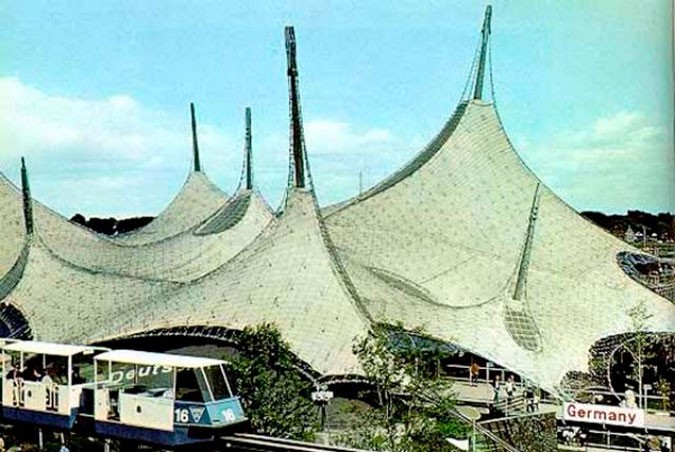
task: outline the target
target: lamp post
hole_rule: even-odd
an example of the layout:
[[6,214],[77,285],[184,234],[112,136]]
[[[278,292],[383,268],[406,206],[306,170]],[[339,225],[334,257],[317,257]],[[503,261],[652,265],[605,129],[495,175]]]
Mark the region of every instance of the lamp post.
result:
[[469,440],[468,449],[473,452],[477,451],[476,442],[476,435],[477,437],[476,428],[476,422],[481,418],[481,414],[476,408],[469,406],[463,406],[458,408],[459,411],[466,419],[471,421],[472,426],[472,430],[471,437]]
[[476,420],[475,417],[472,421],[472,431],[471,450],[472,452],[476,452]]
[[320,428],[323,432],[325,427],[326,411],[326,406],[330,400],[334,397],[334,393],[331,391],[329,391],[325,385],[321,385],[318,390],[311,393],[311,397],[314,402],[319,406],[320,410]]

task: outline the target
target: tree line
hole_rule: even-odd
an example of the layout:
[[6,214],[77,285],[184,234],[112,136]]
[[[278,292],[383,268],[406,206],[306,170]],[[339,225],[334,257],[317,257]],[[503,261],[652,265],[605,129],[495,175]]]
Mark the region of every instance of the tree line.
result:
[[581,212],[581,215],[612,234],[623,237],[629,226],[635,232],[643,232],[643,227],[649,237],[655,232],[658,238],[664,240],[675,240],[675,214],[665,212],[654,214],[637,210],[628,210],[625,215],[619,214],[605,214],[601,212],[589,211]]

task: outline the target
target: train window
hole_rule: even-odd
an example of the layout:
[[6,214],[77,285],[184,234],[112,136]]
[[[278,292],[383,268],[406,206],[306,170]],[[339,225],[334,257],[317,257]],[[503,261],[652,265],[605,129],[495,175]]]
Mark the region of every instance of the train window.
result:
[[23,367],[21,370],[21,377],[26,381],[40,381],[42,377],[41,373],[43,366],[44,357],[37,354],[31,353],[23,353]]
[[[131,393],[142,393],[151,390],[155,390],[162,389],[167,391],[173,388],[173,369],[169,367],[154,365],[140,365],[112,362],[109,377],[109,384],[114,385],[118,385],[123,388],[124,392]],[[99,366],[100,369],[105,366]]]
[[217,400],[225,399],[231,397],[230,392],[220,365],[203,368],[214,399]]
[[209,390],[209,386],[205,379],[204,375],[201,368],[194,368],[193,371],[195,375],[204,401],[212,401],[213,399],[212,395],[211,395]]
[[211,400],[206,384],[199,368],[178,368],[176,375],[176,400],[195,402],[207,402]]
[[100,384],[105,384],[102,382],[108,382],[111,375],[111,370],[112,364],[108,361],[99,361],[96,367],[96,373],[95,377],[97,382]]
[[[71,381],[73,385],[88,383],[94,381],[94,368],[91,357],[81,354],[80,354],[73,357],[72,362]],[[105,370],[107,373],[107,366],[105,366]]]
[[[4,354],[4,372],[5,370],[4,378],[15,378],[22,369],[22,362],[19,353],[15,352],[5,351]],[[13,370],[16,365],[16,372]]]
[[44,366],[41,370],[41,378],[48,376],[52,383],[59,385],[64,385],[68,383],[68,372],[69,366],[67,357],[59,356],[47,356],[43,361]]
[[111,362],[108,370],[109,374],[108,376],[110,384],[120,386],[124,388],[131,387],[135,384],[136,375],[134,365],[130,364],[114,362]]

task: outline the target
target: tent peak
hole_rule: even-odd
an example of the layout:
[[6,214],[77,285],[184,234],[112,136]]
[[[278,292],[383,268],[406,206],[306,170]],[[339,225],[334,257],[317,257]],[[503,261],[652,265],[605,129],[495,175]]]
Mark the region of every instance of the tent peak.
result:
[[192,131],[193,153],[193,170],[196,172],[200,172],[202,171],[199,154],[196,119],[194,103],[190,102],[191,127]]
[[489,38],[491,31],[491,27],[492,5],[487,5],[485,12],[484,20],[481,32],[481,39],[479,59],[474,83],[473,98],[475,100],[481,100],[483,96],[483,87],[486,63],[488,50]]
[[296,43],[294,27],[290,26],[286,26],[285,31],[285,38],[287,57],[287,72],[289,88],[290,124],[290,157],[291,161],[289,179],[289,187],[302,188],[306,188],[308,178],[310,178],[306,157],[299,90],[297,62],[296,57]]
[[28,173],[24,157],[22,155],[21,160],[21,183],[23,206],[24,222],[27,235],[31,236],[34,231],[34,226],[32,206],[32,201]]
[[244,166],[242,174],[242,184],[246,190],[250,190],[253,189],[253,179],[252,156],[252,136],[251,113],[251,108],[246,106],[245,113],[245,139]]

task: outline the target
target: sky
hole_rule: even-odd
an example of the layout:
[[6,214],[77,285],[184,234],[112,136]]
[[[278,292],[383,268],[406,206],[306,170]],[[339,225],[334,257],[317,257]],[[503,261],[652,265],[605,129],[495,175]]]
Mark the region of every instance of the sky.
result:
[[[33,196],[68,217],[78,212],[88,216],[155,215],[170,202],[186,179],[191,165],[189,102],[196,104],[202,165],[209,178],[229,194],[238,186],[244,142],[244,108],[252,107],[255,177],[258,187],[273,207],[278,205],[286,184],[288,165],[288,110],[284,25],[295,25],[306,143],[319,202],[325,206],[359,193],[359,172],[366,189],[408,162],[440,129],[460,100],[478,43],[486,2],[473,0],[453,1],[226,1],[78,1],[4,0],[0,24],[0,171],[18,184],[20,155],[27,158]],[[544,182],[575,209],[620,213],[630,209],[675,212],[675,169],[673,103],[672,3],[668,0],[625,0],[567,1],[494,0],[491,49],[495,98],[504,126],[521,158]]]

